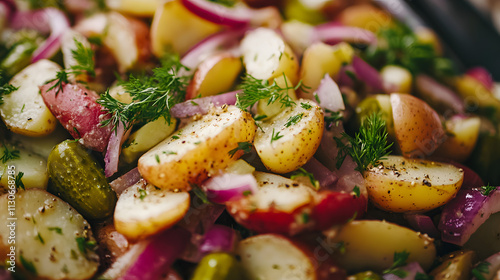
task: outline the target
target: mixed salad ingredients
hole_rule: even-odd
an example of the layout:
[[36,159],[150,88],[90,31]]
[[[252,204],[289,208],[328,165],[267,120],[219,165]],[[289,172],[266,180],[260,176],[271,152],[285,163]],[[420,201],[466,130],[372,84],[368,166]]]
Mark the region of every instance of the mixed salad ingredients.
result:
[[442,53],[446,52],[435,34],[425,27],[411,29],[380,7],[376,1],[290,0],[115,0],[111,1],[77,0],[52,1],[2,0],[0,4],[0,221],[0,279],[274,279],[500,279],[500,129],[500,88],[485,68],[460,69]]

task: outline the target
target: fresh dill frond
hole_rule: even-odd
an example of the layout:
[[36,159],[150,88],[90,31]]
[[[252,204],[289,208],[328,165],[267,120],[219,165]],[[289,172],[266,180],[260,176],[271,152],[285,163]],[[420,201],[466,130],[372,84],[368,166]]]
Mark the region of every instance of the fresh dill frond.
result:
[[[337,168],[340,168],[346,156],[350,155],[357,164],[356,171],[363,172],[371,165],[375,165],[380,160],[389,154],[389,149],[392,145],[392,143],[388,144],[387,139],[388,135],[386,129],[386,124],[379,114],[374,113],[366,118],[363,122],[358,132],[352,137],[344,132],[341,138],[335,137],[334,138],[339,149],[339,153],[337,159]],[[345,139],[347,143],[343,143]]]
[[16,87],[10,84],[6,83],[1,86],[0,87],[0,105],[2,105],[4,103],[3,98],[4,95],[6,95],[10,94],[18,89],[18,87]]
[[295,179],[299,177],[304,177],[308,178],[312,186],[317,190],[320,188],[319,181],[315,179],[314,174],[311,173],[307,171],[304,168],[300,167],[295,173],[291,175],[290,179],[294,180]]
[[343,119],[343,115],[340,111],[336,112],[330,111],[332,110],[325,109],[325,117],[324,115],[325,126],[328,130],[329,129],[334,125],[334,126],[338,126],[339,124]]
[[[66,69],[62,69],[56,73],[56,78],[51,80],[47,81],[47,83],[56,82],[49,90],[56,89],[56,95],[63,90],[63,85],[69,83],[69,75],[77,76],[85,74],[90,76],[95,77],[94,51],[89,47],[88,48],[83,45],[83,43],[74,38],[76,49],[71,50],[72,56],[78,64],[73,65]],[[86,83],[83,81],[76,81],[82,83]]]
[[407,272],[399,268],[402,266],[406,265],[410,253],[406,251],[401,251],[403,252],[395,252],[393,258],[393,264],[387,269],[383,271],[383,274],[393,274],[401,278],[402,278],[406,277],[407,273]]
[[132,98],[132,102],[128,104],[118,101],[109,94],[109,89],[96,101],[109,111],[111,118],[102,122],[102,126],[111,125],[116,129],[120,121],[124,126],[126,130],[133,125],[139,123],[146,123],[162,117],[170,124],[171,118],[170,109],[176,104],[184,101],[187,86],[190,77],[176,75],[180,69],[188,69],[181,64],[178,58],[174,60],[162,61],[162,67],[153,69],[152,75],[144,75],[136,77],[131,75],[128,80],[121,83],[126,92],[128,92]]
[[278,140],[284,136],[282,134],[281,136],[279,130],[276,134],[275,131],[275,129],[273,128],[271,139],[271,143],[277,140]]
[[228,154],[232,157],[233,157],[236,152],[240,150],[241,150],[245,153],[247,153],[251,152],[253,145],[251,142],[238,142],[238,147],[234,149],[230,150]]
[[474,277],[479,280],[486,280],[486,279],[485,275],[489,274],[489,268],[491,265],[491,263],[485,261],[480,263],[474,268],[473,268],[471,272]]
[[4,148],[2,157],[0,157],[0,159],[4,165],[7,161],[20,158],[20,151],[15,149],[10,150],[5,143],[2,142],[2,144]]
[[485,196],[489,196],[491,193],[492,192],[498,188],[495,186],[491,186],[490,184],[486,184],[488,185],[483,186],[479,189],[481,189],[481,194],[483,194]]
[[25,190],[25,186],[22,180],[22,178],[24,175],[24,173],[23,172],[19,172],[15,178],[15,183],[16,189],[20,189]]
[[283,87],[279,86],[274,82],[270,85],[268,81],[255,78],[247,73],[242,82],[241,87],[243,91],[241,94],[237,94],[237,99],[236,106],[243,110],[245,110],[252,106],[260,100],[266,99],[268,100],[267,105],[271,104],[277,102],[277,101],[281,103],[281,107],[290,107],[296,103],[292,99],[288,94],[288,90],[292,89],[296,90],[301,87],[301,83],[294,87],[287,84]]
[[289,118],[285,124],[285,127],[290,127],[292,125],[299,123],[302,118],[304,114],[305,113],[301,113],[290,117]]

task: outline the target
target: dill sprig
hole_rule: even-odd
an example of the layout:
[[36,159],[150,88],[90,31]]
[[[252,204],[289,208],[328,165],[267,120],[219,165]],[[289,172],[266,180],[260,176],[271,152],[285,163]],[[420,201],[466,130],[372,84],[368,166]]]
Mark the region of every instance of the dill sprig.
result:
[[[389,150],[393,143],[388,144],[387,141],[388,134],[387,134],[385,121],[378,114],[374,113],[366,118],[363,122],[358,132],[352,137],[344,132],[341,138],[335,137],[334,138],[339,149],[339,153],[337,159],[337,168],[340,168],[346,156],[350,155],[357,164],[356,170],[363,173],[370,165],[374,165],[390,153]],[[343,143],[345,139],[347,143]]]
[[[71,50],[72,56],[75,60],[77,64],[73,65],[66,69],[59,70],[56,74],[56,78],[48,81],[47,83],[56,82],[49,90],[56,88],[56,95],[63,90],[63,85],[69,83],[69,76],[73,75],[76,77],[80,75],[86,74],[92,77],[95,77],[94,51],[90,48],[85,47],[82,42],[78,41],[75,37],[74,42],[77,49]],[[77,82],[82,83],[87,83],[84,81],[77,80]]]
[[8,83],[8,77],[5,75],[4,75],[2,70],[0,70],[0,104],[1,106],[4,102],[3,101],[3,96],[6,95],[10,94],[18,89],[18,87],[16,87]]
[[20,151],[15,149],[9,150],[9,149],[6,144],[2,142],[2,144],[4,148],[2,157],[0,157],[1,162],[4,164],[10,160],[16,159],[20,158]]
[[136,77],[131,75],[128,80],[121,83],[125,91],[129,93],[133,101],[128,104],[118,101],[109,94],[109,89],[96,101],[106,109],[112,117],[102,122],[102,126],[111,125],[116,129],[120,121],[124,126],[126,130],[136,123],[146,123],[162,117],[170,124],[171,118],[170,109],[176,104],[184,101],[186,89],[189,79],[187,76],[178,76],[177,74],[180,69],[188,69],[180,63],[178,56],[168,60],[162,61],[162,66],[154,69],[152,75],[144,75]]
[[268,105],[278,101],[281,103],[281,107],[290,107],[296,103],[292,99],[288,94],[288,90],[291,89],[297,90],[303,85],[299,82],[297,86],[288,85],[288,83],[285,84],[285,87],[281,87],[274,82],[271,84],[266,80],[257,79],[249,74],[247,74],[243,79],[241,86],[243,93],[237,95],[237,99],[236,106],[243,110],[245,110],[253,105],[260,100],[267,99],[267,103]]
[[410,253],[406,251],[401,251],[403,252],[395,252],[394,255],[393,260],[393,264],[387,269],[383,271],[383,274],[393,274],[401,278],[405,278],[406,277],[408,273],[400,268],[402,266],[406,265]]

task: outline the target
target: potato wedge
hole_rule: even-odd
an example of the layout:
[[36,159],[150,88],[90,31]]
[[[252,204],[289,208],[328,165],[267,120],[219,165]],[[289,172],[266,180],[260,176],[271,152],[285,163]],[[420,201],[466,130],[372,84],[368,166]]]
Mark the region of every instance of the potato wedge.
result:
[[53,79],[58,71],[60,70],[60,66],[55,63],[48,60],[40,60],[24,69],[11,79],[10,83],[19,89],[7,95],[3,96],[4,103],[0,107],[0,115],[7,126],[13,132],[29,136],[42,136],[50,134],[56,127],[57,121],[45,104],[42,97],[39,93],[39,87],[49,80]]
[[[12,159],[4,163],[0,160],[0,186],[7,190],[9,186],[8,182],[9,178],[8,174],[9,166],[15,166],[15,173],[14,178],[20,171],[24,173],[21,179],[26,189],[33,188],[46,189],[48,183],[49,175],[47,171],[47,164],[46,159],[29,151],[24,149],[7,146],[9,150],[19,150],[19,158]],[[0,154],[3,155],[5,147],[0,145]]]
[[341,227],[333,236],[328,238],[324,243],[331,244],[340,243],[344,245],[345,253],[335,252],[339,263],[344,268],[350,272],[368,270],[379,272],[390,267],[393,262],[393,256],[395,252],[400,252],[405,251],[410,253],[407,262],[418,262],[424,270],[429,269],[433,263],[436,256],[436,250],[432,238],[404,227],[389,222],[374,220],[363,220],[351,222]]
[[342,65],[351,63],[354,54],[354,50],[348,43],[342,43],[332,46],[320,42],[311,45],[305,50],[302,58],[302,62],[300,70],[300,78],[303,84],[308,87],[307,92],[301,92],[300,97],[314,100],[314,94],[325,74],[328,74],[334,78],[339,72]]
[[340,22],[345,25],[359,27],[376,33],[380,28],[389,27],[393,22],[392,18],[389,12],[380,9],[368,3],[364,4],[354,5],[343,10],[338,17]]
[[161,3],[163,1],[157,0],[106,0],[107,7],[113,10],[120,12],[137,16],[148,17],[152,17],[154,14],[157,8]]
[[[276,102],[268,104],[269,99],[260,100],[257,104],[257,114],[261,116],[268,116],[264,119],[267,120],[273,117],[279,113],[284,109],[281,102]],[[280,87],[284,89],[287,88],[287,93],[291,100],[297,100],[296,93],[292,85],[292,83],[289,78],[283,75],[275,78],[273,82]]]
[[228,166],[228,164],[238,159],[238,153],[231,157],[228,152],[238,147],[238,142],[252,142],[255,134],[256,126],[250,114],[233,106],[225,106],[218,108],[213,108],[209,114],[202,116],[199,120],[193,121],[146,153],[139,159],[138,166],[139,171],[147,181],[160,188],[179,189],[190,189],[190,183],[199,183],[210,175]]
[[254,145],[260,158],[265,166],[271,171],[278,173],[285,173],[293,171],[306,163],[314,154],[319,146],[323,134],[324,122],[323,111],[317,104],[312,101],[303,99],[296,100],[296,106],[288,107],[270,120],[262,123],[255,136],[255,141]]
[[431,155],[445,139],[445,133],[438,114],[425,102],[415,97],[408,94],[395,94],[390,95],[394,125],[397,142],[402,153],[406,157],[416,157],[421,158]]
[[114,222],[116,230],[130,240],[137,240],[157,233],[171,227],[182,218],[189,208],[190,202],[190,197],[188,192],[174,192],[170,190],[164,190],[160,189],[142,180],[126,189],[120,196],[116,205],[114,216]]
[[364,173],[369,198],[372,203],[383,210],[394,212],[422,212],[436,208],[445,204],[455,196],[462,185],[464,174],[463,170],[454,166],[454,165],[425,160],[409,159],[399,156],[387,156],[385,160],[380,160],[380,165],[371,168]]
[[449,136],[446,139],[438,148],[435,152],[435,155],[459,162],[465,161],[471,154],[474,149],[479,136],[481,121],[479,117],[476,116],[472,117],[468,117],[464,118],[460,117],[454,117],[444,123]]
[[185,8],[179,0],[166,1],[160,6],[156,10],[151,27],[151,46],[153,54],[158,57],[162,57],[167,51],[172,51],[177,53],[181,56],[197,43],[208,36],[217,32],[220,30],[220,26],[203,19],[195,15]]
[[271,279],[276,280],[283,279],[312,280],[327,279],[334,280],[346,278],[345,271],[331,263],[327,257],[326,260],[323,252],[320,258],[315,249],[311,250],[305,246],[283,236],[274,234],[264,234],[253,236],[242,241],[237,246],[236,253],[249,280],[260,279]]
[[240,48],[242,52],[244,65],[248,74],[258,79],[267,80],[280,76],[284,74],[289,78],[293,85],[298,84],[298,75],[299,65],[298,60],[291,48],[287,45],[282,37],[272,29],[264,28],[258,28],[247,33],[241,42]]
[[471,279],[471,271],[476,258],[476,255],[474,251],[466,250],[461,250],[459,251],[453,252],[443,257],[442,256],[441,264],[430,272],[429,275],[433,276],[435,280],[446,280],[450,279],[459,280],[466,280]]
[[242,68],[242,64],[240,58],[229,53],[223,53],[211,57],[203,61],[198,67],[187,89],[186,95],[186,99],[193,99],[197,97],[202,97],[214,95],[227,92],[231,89],[235,81],[238,77]]
[[411,73],[405,68],[400,66],[394,65],[387,65],[381,69],[380,74],[384,84],[384,88],[386,92],[391,93],[411,93],[413,84],[413,77]]
[[[89,225],[86,220],[70,206],[59,198],[42,190],[32,189],[16,193],[15,199],[15,211],[18,217],[15,223],[15,240],[16,270],[22,268],[29,274],[35,275],[40,279],[88,279],[94,275],[99,265],[99,256],[94,252],[96,244]],[[0,251],[10,250],[14,243],[9,242],[13,237],[8,226],[2,226],[0,230]],[[0,197],[0,203],[7,206],[11,199],[7,194]],[[7,222],[10,217],[8,211],[0,211],[0,218]],[[1,254],[2,259],[8,254]],[[31,263],[32,267],[26,266]]]

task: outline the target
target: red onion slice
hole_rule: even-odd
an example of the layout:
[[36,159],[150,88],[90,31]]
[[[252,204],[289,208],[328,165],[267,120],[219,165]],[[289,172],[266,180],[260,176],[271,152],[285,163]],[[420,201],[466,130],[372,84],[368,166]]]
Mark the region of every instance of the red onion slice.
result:
[[11,0],[1,0],[0,3],[0,10],[3,10],[3,14],[5,19],[6,19],[6,22],[10,24],[12,21],[15,14],[17,10],[17,6],[15,2]]
[[48,33],[50,30],[50,35],[34,52],[32,56],[32,61],[33,63],[39,60],[52,57],[60,47],[61,43],[60,42],[61,38],[65,31],[70,28],[70,24],[68,18],[61,10],[54,8],[47,8],[38,10],[26,12],[20,12],[16,13],[12,21],[11,26],[14,29],[18,29],[27,28],[37,30],[43,33]]
[[186,70],[180,71],[179,75],[183,76],[186,75],[191,75],[200,63],[207,58],[218,52],[222,50],[227,50],[237,46],[240,40],[248,29],[246,28],[239,28],[241,29],[228,30],[219,32],[208,37],[197,44],[193,47],[185,54],[181,60],[181,63],[190,69],[189,71]]
[[320,83],[316,91],[317,96],[319,100],[319,104],[322,108],[327,109],[333,112],[337,112],[341,110],[345,110],[345,106],[343,100],[341,92],[337,84],[327,73],[323,78]]
[[321,188],[327,188],[327,189],[336,183],[338,178],[337,178],[336,174],[332,172],[325,166],[315,158],[314,157],[306,163],[303,167],[305,170],[313,174],[315,179],[317,180]]
[[223,204],[229,201],[238,200],[248,195],[256,193],[258,190],[258,185],[255,177],[251,174],[242,174],[225,173],[221,175],[213,177],[204,182],[201,187],[205,192],[209,200],[215,203]]
[[372,32],[368,30],[356,27],[339,25],[341,24],[335,22],[327,23],[315,26],[313,30],[313,41],[321,41],[328,44],[336,44],[340,42],[359,43],[364,44],[373,45],[377,43],[377,39],[376,35]]
[[402,267],[398,268],[398,270],[402,270],[402,271],[406,272],[405,277],[401,278],[394,274],[384,274],[383,277],[384,280],[412,280],[417,279],[415,274],[420,273],[425,274],[425,272],[422,268],[418,262],[412,262]]
[[247,25],[249,25],[253,17],[254,10],[251,9],[244,6],[227,7],[216,3],[204,0],[182,0],[182,4],[190,11],[200,17],[206,20],[217,24],[224,25],[232,27],[241,27]]
[[428,216],[421,214],[415,214],[411,213],[413,214],[405,214],[404,216],[412,228],[419,232],[428,234],[430,237],[437,238],[440,236],[440,233],[434,224],[431,218]]
[[477,188],[469,189],[462,189],[457,193],[456,197],[445,205],[443,209],[438,227],[442,234],[442,240],[446,242],[462,246],[470,237],[489,217],[492,214],[500,211],[500,188],[498,187],[487,196],[482,194],[482,190]]
[[463,99],[455,92],[449,88],[441,84],[432,78],[428,76],[424,75],[418,75],[415,82],[416,83],[416,87],[419,93],[424,99],[431,100],[434,102],[447,107],[451,109],[457,113],[465,113],[465,105]]
[[354,55],[352,63],[353,68],[358,79],[364,82],[375,90],[377,91],[381,91],[384,89],[383,85],[383,81],[378,71],[362,59]]
[[139,172],[137,167],[136,167],[120,177],[114,180],[110,183],[111,188],[114,190],[118,197],[125,189],[126,189],[131,186],[138,182],[142,178],[140,173]]
[[216,224],[211,227],[206,233],[203,238],[199,247],[200,252],[202,256],[214,252],[226,252],[230,253],[233,252],[238,241],[238,237],[234,229],[226,226]]
[[478,81],[482,84],[489,90],[493,90],[494,85],[494,81],[492,77],[490,72],[483,67],[474,67],[466,71],[466,75],[467,75],[473,78]]
[[109,139],[105,156],[104,160],[105,164],[105,177],[109,177],[116,173],[118,169],[119,158],[121,147],[122,142],[125,134],[124,125],[120,122],[117,127],[116,131],[112,132]]
[[210,96],[189,100],[175,105],[171,108],[170,112],[173,117],[180,118],[184,118],[193,116],[197,114],[207,114],[212,106],[220,106],[225,104],[230,105],[236,104],[236,95],[242,91],[238,90],[218,95]]

